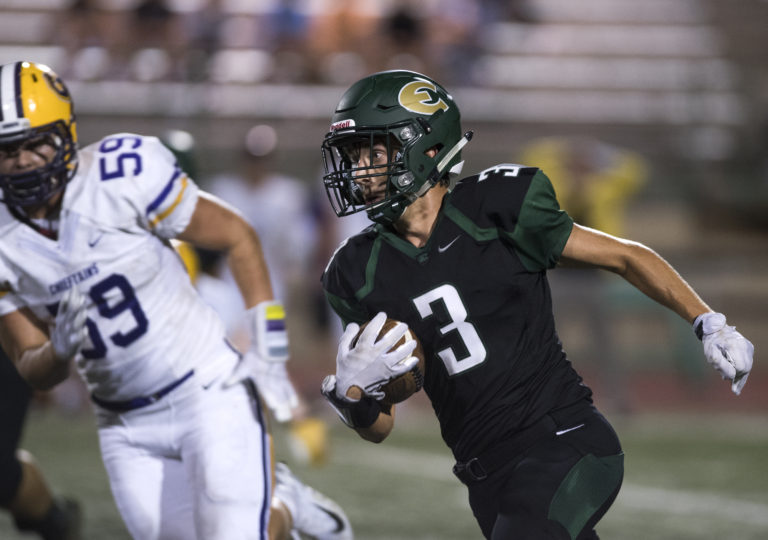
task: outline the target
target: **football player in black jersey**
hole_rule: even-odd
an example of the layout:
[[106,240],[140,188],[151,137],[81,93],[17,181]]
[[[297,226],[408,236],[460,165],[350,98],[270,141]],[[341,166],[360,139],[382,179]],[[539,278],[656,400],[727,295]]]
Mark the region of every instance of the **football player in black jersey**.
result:
[[[338,247],[322,277],[327,298],[347,328],[339,343],[336,373],[323,380],[323,393],[347,424],[366,439],[377,442],[386,438],[394,426],[394,407],[381,404],[381,385],[391,377],[413,368],[413,341],[390,350],[409,327],[420,340],[426,356],[425,390],[437,414],[443,438],[457,460],[453,472],[468,486],[470,505],[484,535],[489,538],[576,539],[598,538],[593,528],[617,496],[623,477],[623,452],[613,428],[592,404],[591,392],[566,357],[556,332],[546,271],[558,265],[587,265],[615,272],[653,299],[688,320],[703,343],[706,358],[739,394],[752,366],[753,345],[707,305],[667,262],[646,246],[579,225],[560,209],[548,177],[536,167],[502,163],[460,180],[461,151],[473,134],[461,130],[458,106],[442,86],[428,77],[407,70],[376,73],[355,83],[341,98],[322,146],[325,165],[324,184],[332,206],[339,217],[364,210],[374,224]],[[404,322],[376,341],[385,316]],[[373,318],[366,333],[354,342],[359,325]]]
[[4,351],[0,349],[0,432],[0,506],[9,512],[17,530],[38,535],[42,540],[79,540],[81,536],[82,514],[80,503],[71,497],[54,494],[34,456],[19,446],[25,421],[32,397],[32,390],[22,378]]

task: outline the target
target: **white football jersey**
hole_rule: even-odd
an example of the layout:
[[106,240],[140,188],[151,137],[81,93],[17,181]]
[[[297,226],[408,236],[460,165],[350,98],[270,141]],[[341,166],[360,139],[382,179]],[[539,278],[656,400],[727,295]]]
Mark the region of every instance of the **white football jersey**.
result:
[[200,299],[188,277],[182,261],[167,240],[182,232],[191,219],[198,197],[198,188],[177,165],[174,156],[157,138],[121,133],[107,137],[79,151],[79,169],[66,188],[60,216],[58,240],[49,239],[11,216],[5,205],[0,205],[0,286],[4,293],[0,301],[0,316],[27,305],[42,322],[52,325],[59,300],[69,287],[77,287],[87,299],[89,340],[76,360],[77,367],[91,391],[101,399],[119,401],[152,394],[194,369],[202,382],[213,378],[225,362],[231,365],[235,356],[225,341],[225,330],[217,314]]

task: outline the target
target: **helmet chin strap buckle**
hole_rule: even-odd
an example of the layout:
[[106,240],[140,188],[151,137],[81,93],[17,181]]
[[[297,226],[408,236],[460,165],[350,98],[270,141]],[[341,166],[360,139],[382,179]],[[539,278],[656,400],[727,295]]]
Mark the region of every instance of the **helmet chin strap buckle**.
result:
[[[450,150],[439,162],[429,175],[427,180],[418,191],[414,195],[414,199],[422,196],[432,187],[438,182],[448,164],[463,148],[473,138],[473,131],[466,132]],[[463,161],[453,167],[449,172],[451,174],[458,165],[460,167],[456,170],[456,174],[460,173]],[[449,190],[454,187],[453,183],[449,188]]]
[[436,169],[438,174],[442,174],[443,171],[450,161],[454,158],[456,154],[460,152],[465,145],[472,139],[473,135],[473,131],[470,130],[466,132],[447,154],[438,162]]

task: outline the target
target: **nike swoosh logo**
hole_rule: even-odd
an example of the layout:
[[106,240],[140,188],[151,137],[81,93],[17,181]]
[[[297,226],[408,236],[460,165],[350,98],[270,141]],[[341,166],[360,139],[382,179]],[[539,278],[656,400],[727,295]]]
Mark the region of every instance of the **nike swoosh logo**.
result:
[[336,526],[334,531],[331,532],[335,533],[340,533],[345,529],[345,525],[343,519],[334,512],[327,508],[315,503],[313,503],[315,507],[319,509],[325,513],[332,518]]
[[555,435],[558,436],[562,435],[571,431],[577,430],[578,429],[584,427],[585,423],[583,423],[576,426],[575,426],[562,430],[556,432]]
[[100,241],[104,234],[102,231],[100,234],[93,238],[88,240],[88,244],[91,248],[95,246]]
[[448,249],[461,237],[457,236],[450,242],[444,246],[438,246],[438,252],[441,253],[445,252]]

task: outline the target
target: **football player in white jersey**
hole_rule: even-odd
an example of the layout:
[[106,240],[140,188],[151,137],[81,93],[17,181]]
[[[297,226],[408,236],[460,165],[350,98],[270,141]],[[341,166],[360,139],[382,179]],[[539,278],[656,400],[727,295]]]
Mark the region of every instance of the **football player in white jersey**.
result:
[[[297,399],[285,369],[287,341],[282,305],[275,301],[258,236],[235,210],[197,188],[158,139],[129,133],[114,134],[79,150],[71,96],[62,80],[47,66],[30,62],[17,62],[0,67],[0,222],[0,342],[30,386],[45,390],[67,378],[72,361],[89,388],[96,413],[101,451],[116,504],[133,538],[232,539],[288,537],[291,529],[320,538],[351,538],[350,524],[339,507],[296,480],[287,469],[278,466],[274,500],[269,437],[257,391],[279,420],[290,418]],[[246,305],[252,344],[244,356],[227,343],[223,325],[212,309],[199,299],[169,241],[172,237],[225,253]]]

